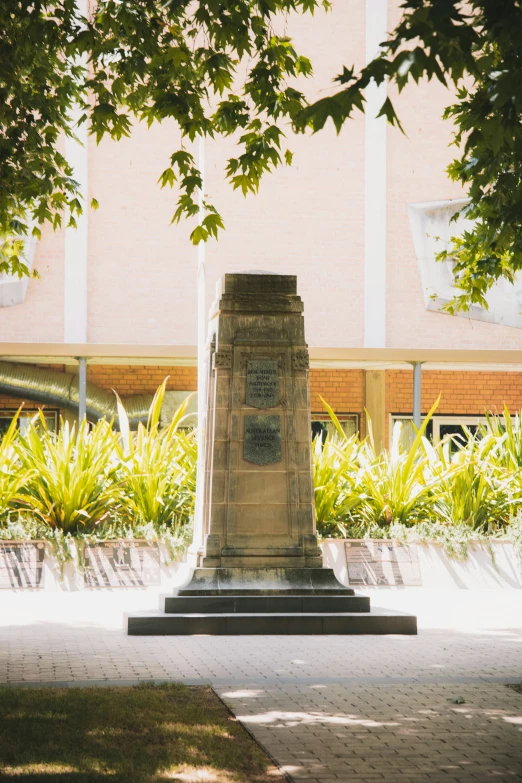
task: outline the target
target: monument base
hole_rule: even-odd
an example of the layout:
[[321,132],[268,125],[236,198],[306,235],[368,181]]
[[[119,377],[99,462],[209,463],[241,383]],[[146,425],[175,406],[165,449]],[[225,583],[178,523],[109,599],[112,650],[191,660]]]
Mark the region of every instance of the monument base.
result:
[[160,613],[146,612],[134,613],[126,616],[127,631],[129,635],[206,635],[345,634],[417,634],[416,616],[388,610],[371,610],[369,597],[356,595],[353,590],[338,582],[331,568],[289,568],[196,568],[188,584],[178,589],[175,594],[160,596]]
[[176,591],[178,596],[245,595],[334,595],[354,596],[354,590],[344,586],[337,579],[331,568],[275,567],[266,566],[257,568],[196,568],[189,583]]

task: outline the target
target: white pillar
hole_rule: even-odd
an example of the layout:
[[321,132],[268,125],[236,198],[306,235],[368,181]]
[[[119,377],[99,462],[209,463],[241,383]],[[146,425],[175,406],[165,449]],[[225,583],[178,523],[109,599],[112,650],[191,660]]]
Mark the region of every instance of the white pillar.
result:
[[86,398],[87,376],[87,362],[85,357],[81,357],[78,359],[79,365],[79,399],[78,420],[80,425],[85,418],[86,416]]
[[413,420],[414,424],[417,429],[421,426],[421,372],[422,362],[413,362]]
[[[88,136],[87,121],[78,128],[77,124],[83,111],[76,105],[71,111],[70,124],[79,142],[67,137],[65,143],[65,155],[73,170],[74,179],[79,183],[80,195],[83,205],[83,214],[77,218],[77,228],[66,228],[65,233],[64,268],[64,343],[83,343],[87,341],[87,269],[88,247],[88,212],[89,208],[88,189]],[[77,7],[80,15],[88,16],[87,0],[78,0]],[[87,60],[85,55],[80,62],[86,67]]]
[[[199,554],[202,550],[203,544],[203,523],[205,448],[205,443],[208,384],[208,369],[206,365],[207,310],[206,303],[206,273],[205,258],[206,242],[200,241],[197,247],[197,307],[198,371],[197,375],[198,403],[198,455],[193,543],[191,548],[192,560],[197,564]],[[200,135],[198,145],[198,165],[202,179],[202,186],[199,192],[199,224],[204,217],[205,148],[204,137]]]
[[[365,245],[364,268],[364,347],[385,347],[386,343],[386,146],[387,122],[385,117],[376,118],[387,96],[387,86],[385,82],[378,86],[373,81],[366,90],[365,127],[365,193],[364,216],[365,225],[364,234]],[[387,0],[366,0],[366,63],[370,62],[379,52],[379,45],[385,40],[387,32]]]

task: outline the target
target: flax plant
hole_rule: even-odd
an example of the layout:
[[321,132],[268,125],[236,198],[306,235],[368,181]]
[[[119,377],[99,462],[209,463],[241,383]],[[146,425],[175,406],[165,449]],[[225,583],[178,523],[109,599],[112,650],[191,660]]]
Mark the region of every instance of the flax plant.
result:
[[357,515],[365,525],[387,526],[396,523],[410,525],[429,518],[433,515],[434,504],[440,492],[440,482],[439,477],[432,475],[427,467],[423,446],[426,427],[438,404],[438,399],[417,432],[413,443],[407,447],[401,445],[401,423],[397,421],[393,430],[391,447],[389,451],[376,452],[370,420],[368,420],[369,436],[360,452],[359,459],[360,470],[358,478],[366,496],[366,501],[357,508]]
[[[316,483],[316,513],[323,526],[330,528],[335,526],[342,534],[348,525],[361,531],[377,526],[385,527],[397,523],[408,525],[431,518],[436,500],[440,491],[438,478],[430,474],[422,445],[425,440],[426,427],[438,404],[438,399],[417,432],[413,443],[407,448],[401,444],[401,423],[397,423],[394,428],[390,451],[378,452],[375,447],[370,418],[367,419],[369,434],[367,439],[361,442],[347,438],[332,409],[322,400],[337,430],[342,446],[331,444],[320,454],[315,454],[314,476]],[[329,469],[333,475],[330,482],[328,478]],[[345,459],[340,458],[343,447]]]
[[131,432],[127,415],[121,402],[118,398],[118,409],[121,437],[118,451],[121,467],[123,491],[123,513],[131,523],[153,523],[159,527],[168,525],[180,528],[186,525],[193,516],[195,497],[197,446],[195,431],[187,431],[179,427],[188,405],[188,398],[176,412],[169,426],[162,429],[160,425],[160,414],[166,387],[166,379],[156,393],[150,409],[147,425],[139,424],[136,434]]
[[358,436],[354,435],[349,438],[328,435],[323,443],[320,434],[314,441],[312,450],[316,519],[319,533],[325,536],[334,534],[337,527],[342,526],[344,521],[365,499],[364,493],[357,485],[357,459],[360,446]]
[[8,428],[0,442],[0,521],[5,520],[11,507],[20,499],[20,492],[34,474],[32,470],[21,466],[16,446],[18,433],[17,427],[20,409],[13,418]]
[[518,502],[512,491],[513,471],[505,468],[503,464],[509,458],[506,454],[505,447],[506,438],[504,433],[496,435],[491,431],[484,431],[478,437],[465,428],[466,442],[462,447],[452,453],[451,448],[451,439],[447,438],[435,445],[425,442],[425,448],[430,471],[438,483],[438,492],[434,507],[436,518],[444,524],[454,526],[467,526],[482,533],[493,533],[507,525]]
[[517,412],[513,420],[506,405],[504,407],[503,416],[494,415],[490,414],[486,416],[487,423],[482,429],[482,434],[491,435],[495,438],[500,448],[498,450],[496,457],[496,464],[500,467],[513,473],[515,478],[520,481],[520,475],[522,468],[522,412]]
[[118,480],[118,468],[116,457],[118,437],[109,422],[102,420],[91,428],[85,419],[78,427],[62,420],[59,432],[55,433],[49,429],[42,412],[31,423],[26,433],[19,436],[17,449],[22,469],[31,473],[31,478],[22,487],[20,507],[27,509],[36,517],[51,528],[67,533],[89,532],[116,513],[121,505],[121,491]]

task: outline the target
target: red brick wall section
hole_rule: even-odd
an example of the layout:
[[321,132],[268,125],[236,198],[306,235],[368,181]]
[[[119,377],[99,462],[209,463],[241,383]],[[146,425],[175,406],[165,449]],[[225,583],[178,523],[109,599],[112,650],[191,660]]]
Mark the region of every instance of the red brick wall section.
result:
[[24,409],[33,411],[39,408],[45,408],[45,405],[39,405],[36,403],[31,401],[23,400],[19,398],[12,398],[4,395],[0,395],[0,410],[16,410],[23,404]]
[[[426,413],[441,393],[441,400],[437,409],[437,414],[454,414],[483,415],[485,411],[501,413],[505,403],[511,412],[522,409],[522,373],[508,372],[422,371],[422,393],[421,402],[422,412]],[[386,413],[411,413],[413,402],[413,373],[406,371],[387,371],[386,376]]]
[[88,381],[102,388],[115,390],[122,397],[127,397],[135,394],[154,393],[166,377],[170,376],[167,385],[167,390],[180,390],[193,391],[197,390],[197,367],[136,366],[114,365],[109,366],[101,365],[88,365],[87,372]]
[[335,412],[354,413],[361,413],[364,407],[364,374],[363,370],[319,369],[311,369],[310,374],[310,387],[311,409],[314,413],[324,411],[319,395],[332,407]]
[[[486,411],[501,412],[505,402],[512,413],[522,408],[522,373],[442,371],[422,371],[422,412],[426,413],[440,393],[442,394],[437,414],[481,415]],[[123,397],[144,393],[154,393],[165,377],[169,376],[167,388],[171,390],[195,391],[197,387],[197,367],[134,366],[120,365],[88,365],[88,380],[102,388],[114,389]],[[324,410],[318,395],[323,397],[337,413],[359,413],[362,431],[364,429],[363,413],[365,404],[364,370],[311,369],[310,376],[311,408],[313,413],[320,413]],[[386,418],[391,413],[412,413],[413,373],[408,371],[386,371]],[[17,409],[23,400],[0,395],[0,409]],[[34,402],[26,401],[25,407],[33,411],[36,406]],[[53,369],[64,370],[70,369],[60,365],[53,365]]]

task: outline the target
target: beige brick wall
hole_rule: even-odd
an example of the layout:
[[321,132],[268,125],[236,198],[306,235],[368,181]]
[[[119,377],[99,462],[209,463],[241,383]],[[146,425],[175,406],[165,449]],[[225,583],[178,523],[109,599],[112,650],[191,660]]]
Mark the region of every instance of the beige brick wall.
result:
[[[228,229],[218,241],[207,245],[207,307],[213,299],[216,280],[226,271],[261,269],[298,275],[298,289],[304,300],[307,338],[311,346],[362,346],[364,331],[364,118],[356,113],[337,137],[330,124],[319,135],[293,137],[289,130],[288,145],[294,152],[294,165],[267,176],[257,197],[243,198],[222,180],[227,157],[236,153],[232,139],[206,143],[206,192],[223,214]],[[179,132],[173,122],[147,130],[144,124],[135,128],[130,140],[89,142],[89,191],[101,203],[98,212],[89,211],[88,341],[106,343],[194,345],[196,341],[196,249],[189,243],[190,223],[169,227],[176,200],[175,191],[161,191],[156,181],[179,143]],[[452,129],[441,120],[442,109],[451,101],[451,93],[435,81],[405,90],[396,103],[407,135],[389,127],[387,137],[387,345],[391,347],[488,348],[522,348],[522,331],[425,311],[407,212],[407,203],[459,197],[460,189],[448,181],[445,170],[455,151],[448,149]],[[325,94],[343,64],[363,65],[365,54],[365,0],[335,3],[331,14],[289,18],[287,30],[295,36],[298,48],[313,59],[316,77],[304,85],[311,99]],[[46,230],[36,253],[36,265],[43,279],[30,282],[25,304],[0,310],[0,332],[2,341],[63,341],[63,233]],[[398,19],[399,0],[390,0],[389,27]]]
[[0,308],[0,341],[5,342],[63,342],[64,314],[63,302],[64,290],[64,232],[60,230],[55,232],[47,227],[43,232],[42,240],[37,243],[33,268],[39,273],[41,279],[30,279],[25,300],[22,304]]
[[[461,198],[466,195],[459,186],[448,179],[445,168],[458,154],[458,150],[452,145],[452,125],[440,119],[444,109],[453,102],[451,91],[435,80],[409,86],[398,97],[396,90],[389,90],[404,128],[405,134],[389,126],[387,139],[387,347],[402,348],[441,348],[484,349],[488,348],[509,349],[522,348],[522,330],[452,316],[425,310],[420,277],[414,250],[407,209],[408,203]],[[400,18],[399,2],[393,0],[395,8],[389,15],[390,29]]]

